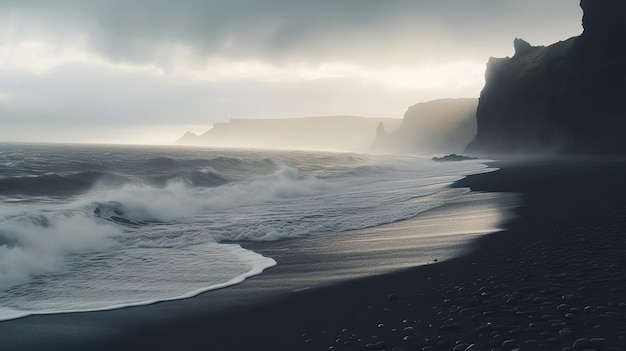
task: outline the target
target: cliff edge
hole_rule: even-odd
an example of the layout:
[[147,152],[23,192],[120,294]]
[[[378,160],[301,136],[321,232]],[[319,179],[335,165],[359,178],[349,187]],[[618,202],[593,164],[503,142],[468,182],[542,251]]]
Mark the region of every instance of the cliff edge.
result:
[[456,99],[443,99],[419,103],[409,107],[403,118],[402,123],[397,130],[390,132],[385,132],[384,128],[378,130],[376,140],[371,150],[377,152],[410,152],[433,153],[444,153],[461,152],[476,135],[476,114],[478,99],[474,98],[460,98]]
[[466,151],[477,153],[489,154],[519,152],[590,153],[626,154],[626,105],[622,100],[626,93],[626,0],[582,0],[580,4],[584,12],[583,23],[584,30],[581,35],[546,47],[535,47],[519,38],[514,41],[515,55],[509,58],[490,58],[485,75],[486,83],[481,93],[477,113],[477,135]]

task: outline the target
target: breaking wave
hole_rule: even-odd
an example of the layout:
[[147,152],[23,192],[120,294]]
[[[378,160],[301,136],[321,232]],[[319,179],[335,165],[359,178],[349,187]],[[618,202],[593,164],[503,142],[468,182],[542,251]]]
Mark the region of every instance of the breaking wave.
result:
[[487,168],[478,162],[434,163],[425,158],[409,157],[388,159],[374,156],[313,153],[260,153],[241,151],[223,155],[202,155],[200,151],[156,151],[151,153],[144,150],[96,149],[97,153],[76,148],[42,149],[40,157],[19,157],[25,150],[17,150],[11,159],[0,159],[0,198],[4,199],[0,219],[0,319],[14,318],[25,314],[104,309],[192,296],[200,292],[237,283],[274,265],[276,261],[241,248],[236,241],[267,241],[335,233],[389,223],[409,218],[465,194],[466,189],[451,189],[445,185],[470,173],[484,172]]

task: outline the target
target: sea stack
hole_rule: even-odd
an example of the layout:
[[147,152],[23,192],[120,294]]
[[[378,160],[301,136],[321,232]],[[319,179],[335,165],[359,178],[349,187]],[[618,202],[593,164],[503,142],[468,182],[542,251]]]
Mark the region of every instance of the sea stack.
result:
[[581,35],[546,47],[535,47],[520,39],[514,40],[515,56],[489,60],[485,77],[486,83],[481,94],[477,114],[477,134],[474,140],[468,147],[468,151],[483,154],[510,153],[597,153],[626,154],[626,104],[622,101],[626,91],[626,0],[583,0],[580,4],[584,12],[583,23],[584,30]]

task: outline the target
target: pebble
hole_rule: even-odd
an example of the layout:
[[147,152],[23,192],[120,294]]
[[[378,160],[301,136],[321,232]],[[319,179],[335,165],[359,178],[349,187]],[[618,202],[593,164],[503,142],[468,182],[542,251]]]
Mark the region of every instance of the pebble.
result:
[[590,340],[586,338],[579,338],[573,343],[572,347],[574,351],[581,351],[583,350],[592,348],[592,344]]
[[571,307],[570,305],[566,304],[560,304],[557,308],[558,311],[569,311]]
[[512,349],[517,345],[517,341],[513,340],[507,340],[502,343],[502,347],[508,350],[511,349]]
[[593,348],[605,348],[607,345],[607,340],[604,338],[592,338],[591,340],[590,338],[591,345],[595,347]]
[[564,328],[559,331],[559,336],[563,337],[568,336],[572,334],[572,330],[568,328]]
[[[564,245],[560,247],[544,243],[520,243],[519,249],[531,255],[517,257],[511,260],[511,265],[530,268],[513,276],[509,267],[497,264],[509,258],[503,254],[497,258],[495,253],[488,258],[494,265],[486,269],[479,261],[476,266],[489,270],[485,275],[466,282],[438,283],[431,288],[436,297],[435,303],[431,304],[433,320],[425,319],[414,321],[415,315],[404,315],[396,321],[383,319],[384,323],[374,324],[380,328],[381,337],[364,346],[369,350],[411,350],[434,351],[444,350],[461,351],[488,350],[499,351],[534,350],[588,351],[609,351],[626,350],[626,304],[617,292],[610,292],[615,285],[626,283],[624,271],[626,265],[616,266],[607,275],[608,260],[624,260],[616,257],[608,258],[603,256],[604,252],[611,252],[612,248],[603,248],[601,242],[592,238],[587,239],[586,228],[581,228],[579,235],[570,240],[586,239],[584,252],[573,250]],[[427,290],[414,292],[396,291],[388,294],[387,298],[389,302],[411,301],[414,296],[430,296]],[[610,293],[617,297],[611,303],[609,299],[603,299],[601,293]],[[348,335],[338,336],[338,340],[346,341]],[[384,338],[392,347],[379,341]],[[338,342],[333,349],[341,349]],[[351,347],[358,346],[355,341]],[[394,310],[390,303],[389,310]]]
[[394,293],[392,293],[388,295],[388,300],[392,302],[398,302],[400,300],[400,296]]

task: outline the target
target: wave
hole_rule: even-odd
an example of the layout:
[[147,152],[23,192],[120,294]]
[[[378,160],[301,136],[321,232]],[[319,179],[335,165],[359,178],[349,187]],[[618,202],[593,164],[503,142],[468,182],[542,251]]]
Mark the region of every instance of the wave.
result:
[[77,211],[67,212],[41,213],[33,215],[23,215],[10,218],[0,222],[0,291],[9,287],[28,282],[35,276],[63,270],[68,255],[92,252],[109,249],[113,244],[110,238],[121,235],[121,231],[113,226],[96,222],[90,215]]
[[[447,189],[446,184],[460,178],[462,173],[484,171],[486,167],[478,164],[437,164],[415,157],[387,159],[372,156],[298,153],[276,153],[268,157],[251,152],[239,152],[234,155],[205,157],[195,150],[193,154],[171,154],[155,157],[140,156],[121,158],[113,152],[118,162],[84,163],[65,163],[63,171],[41,167],[24,177],[19,166],[0,182],[0,195],[12,200],[0,217],[0,319],[31,312],[46,313],[113,308],[191,296],[205,290],[236,283],[273,265],[274,261],[243,249],[232,241],[267,241],[335,233],[379,225],[409,218],[465,193],[467,189]],[[42,196],[24,202],[20,195]]]
[[252,205],[264,204],[275,201],[313,195],[329,191],[335,187],[332,183],[315,177],[302,175],[294,168],[283,166],[273,174],[255,177],[241,182],[234,182],[220,186],[208,188],[191,187],[188,183],[176,180],[170,181],[163,187],[129,184],[114,188],[106,186],[99,186],[83,196],[77,202],[80,206],[88,208],[97,216],[119,223],[129,224],[164,223],[179,222],[192,219],[202,214],[210,214],[220,211],[225,211]]
[[[161,188],[144,184],[126,184],[113,186],[109,183],[93,185],[92,190],[67,203],[57,205],[57,209],[30,209],[25,212],[8,215],[0,219],[0,290],[29,281],[35,276],[47,274],[63,270],[69,256],[108,250],[113,246],[123,247],[131,243],[143,247],[155,245],[152,238],[146,238],[143,232],[153,230],[146,226],[183,224],[207,229],[176,233],[176,228],[170,228],[169,238],[158,237],[159,245],[176,246],[235,239],[242,236],[240,228],[228,235],[214,226],[221,220],[225,227],[237,227],[236,212],[248,206],[256,206],[255,211],[274,201],[281,201],[330,192],[335,185],[311,176],[303,176],[294,168],[282,167],[273,174],[211,188],[198,188],[181,181],[171,181]],[[230,210],[235,219],[222,220]],[[134,231],[139,233],[140,238],[133,236]]]
[[125,175],[117,173],[92,171],[59,174],[51,172],[43,175],[23,175],[0,178],[0,195],[9,196],[21,195],[26,196],[46,196],[61,197],[73,196],[87,192],[95,187],[104,186],[111,188],[120,187],[128,185],[137,185],[162,186],[172,181],[179,181],[192,186],[203,187],[212,187],[221,185],[231,181],[209,166],[192,169],[180,169],[175,168],[166,172],[155,172],[145,169],[139,174],[132,174]]
[[[86,172],[65,176],[72,179],[85,179],[92,182],[90,190],[55,210],[50,209],[18,213],[0,220],[0,287],[27,281],[32,276],[62,269],[65,256],[102,249],[125,240],[140,242],[129,233],[148,226],[184,224],[187,231],[167,234],[177,242],[165,243],[170,246],[195,243],[240,240],[264,241],[275,240],[364,228],[409,218],[427,209],[441,205],[447,198],[460,196],[465,190],[444,190],[445,184],[460,178],[458,167],[444,168],[432,171],[433,177],[422,175],[413,179],[406,176],[421,166],[408,162],[382,162],[367,169],[359,168],[354,170],[360,177],[321,178],[301,172],[293,167],[283,166],[273,173],[210,187],[198,187],[178,177],[166,181],[162,187],[94,172]],[[58,175],[47,175],[34,180],[50,184],[50,179],[59,179]],[[196,166],[216,165],[212,161],[188,161]],[[150,161],[156,164],[169,164],[173,160],[163,158]],[[235,159],[220,158],[218,162],[241,163]],[[469,166],[468,171],[476,172],[485,167]],[[210,170],[198,169],[197,174],[212,174]],[[384,170],[386,177],[381,177],[374,169]]]
[[8,178],[0,179],[0,194],[9,195],[50,196],[60,196],[79,193],[86,191],[93,185],[96,180],[104,176],[101,172],[80,172],[63,175],[52,173],[41,175],[17,176]]

